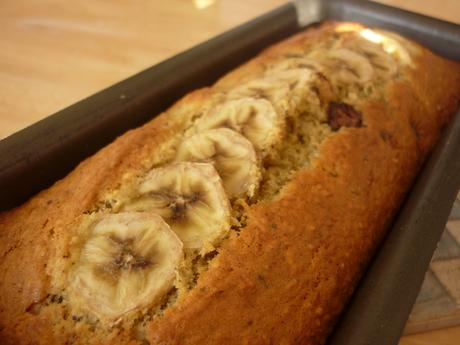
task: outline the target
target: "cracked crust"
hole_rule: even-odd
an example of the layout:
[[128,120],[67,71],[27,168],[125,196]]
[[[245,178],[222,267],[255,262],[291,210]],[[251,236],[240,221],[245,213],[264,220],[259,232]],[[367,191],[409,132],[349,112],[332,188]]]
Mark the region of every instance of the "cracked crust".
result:
[[[297,171],[278,197],[270,201],[262,201],[248,208],[247,226],[226,241],[206,272],[200,276],[197,286],[166,310],[164,316],[152,320],[147,328],[147,337],[151,344],[233,344],[236,340],[242,344],[323,344],[425,158],[458,104],[460,92],[460,66],[442,59],[420,47],[421,51],[415,58],[416,69],[407,69],[405,79],[387,83],[383,97],[351,105],[362,117],[362,127],[340,128],[322,141],[317,158],[308,167]],[[65,178],[16,209],[0,214],[0,341],[6,344],[59,344],[85,341],[94,336],[89,326],[83,325],[68,329],[63,319],[73,315],[40,313],[36,306],[53,294],[51,276],[69,227],[80,215],[97,207],[99,200],[129,178],[161,161],[162,145],[179,132],[185,130],[194,116],[217,102],[221,94],[242,83],[260,76],[268,64],[311,47],[334,35],[335,23],[327,23],[318,28],[310,29],[268,49],[253,60],[225,76],[213,87],[196,91],[188,95],[166,112],[142,127],[128,132],[81,164]],[[140,344],[128,326],[124,329],[112,329],[94,342],[104,344]]]

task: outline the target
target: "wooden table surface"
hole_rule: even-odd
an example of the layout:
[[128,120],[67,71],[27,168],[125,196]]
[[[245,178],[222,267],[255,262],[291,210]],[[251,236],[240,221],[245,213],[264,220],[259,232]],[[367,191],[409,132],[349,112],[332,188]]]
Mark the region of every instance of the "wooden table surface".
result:
[[[2,36],[0,43],[0,139],[110,85],[190,47],[286,2],[285,0],[138,0],[134,1],[116,0],[83,0],[72,2],[61,0],[1,0],[0,5],[0,32]],[[378,1],[455,22],[460,24],[460,0],[380,0]],[[403,337],[399,345],[460,345],[460,326],[426,333]]]

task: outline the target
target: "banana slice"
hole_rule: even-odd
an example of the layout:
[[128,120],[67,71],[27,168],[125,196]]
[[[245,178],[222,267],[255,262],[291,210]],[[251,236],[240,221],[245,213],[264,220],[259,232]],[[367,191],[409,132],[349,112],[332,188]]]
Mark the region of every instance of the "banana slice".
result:
[[301,92],[310,85],[314,74],[312,69],[299,67],[298,68],[282,70],[283,69],[274,69],[268,71],[267,75],[271,76],[287,84],[291,92]]
[[258,98],[264,98],[270,101],[278,112],[283,114],[298,106],[299,103],[305,101],[305,95],[309,88],[312,78],[314,74],[312,70],[304,68],[291,69],[277,68],[269,68],[264,77],[250,81],[231,90],[228,95],[228,99],[240,99],[245,97]]
[[241,99],[247,97],[258,99],[267,99],[276,107],[274,108],[280,107],[285,110],[287,106],[287,102],[290,89],[289,84],[274,76],[268,76],[252,80],[233,89],[228,93],[227,98],[231,100]]
[[86,240],[81,244],[79,257],[70,276],[70,289],[72,301],[78,304],[84,309],[92,312],[101,319],[108,320],[115,322],[125,314],[133,310],[151,307],[160,301],[173,286],[176,269],[183,258],[181,242],[165,222],[157,215],[131,212],[103,216],[88,225]]
[[207,163],[197,163],[183,162],[151,170],[138,188],[138,197],[124,208],[128,210],[147,211],[160,215],[170,226],[183,242],[185,248],[196,249],[200,250],[202,254],[213,250],[213,246],[226,235],[230,227],[230,205],[223,188],[221,179],[213,166]]
[[254,146],[258,151],[264,152],[280,139],[281,134],[282,120],[270,102],[264,99],[256,99],[248,97],[237,100],[229,101],[210,111],[195,123],[195,130],[200,131],[224,127],[234,130],[246,137]]
[[324,74],[326,69],[324,65],[318,60],[314,60],[303,55],[289,57],[271,66],[267,71],[267,75],[274,75],[281,79],[288,78],[292,80],[297,80],[297,83],[291,85],[291,93],[290,98],[293,98],[297,109],[310,108],[312,105],[321,107],[324,104],[328,104],[331,100],[333,96],[333,92],[330,81]]
[[275,72],[291,70],[309,70],[315,72],[321,69],[319,62],[307,57],[290,57],[292,58],[283,59],[282,61],[278,62],[272,66],[269,70],[271,72]]
[[399,62],[394,55],[385,51],[382,45],[366,39],[361,36],[354,35],[345,37],[341,44],[341,46],[363,56],[368,59],[373,68],[376,75],[388,79],[394,77],[398,72]]
[[374,70],[368,59],[361,55],[348,49],[340,48],[325,52],[317,52],[311,56],[317,57],[323,67],[323,72],[329,76],[332,79],[345,84],[356,83],[360,83],[360,84],[368,82],[373,76]]
[[368,58],[375,71],[379,74],[387,78],[390,78],[396,75],[398,71],[398,64],[394,57],[390,54],[389,54],[379,45],[374,44],[370,42],[362,41],[357,44],[355,50],[358,52]]
[[176,158],[177,162],[183,161],[204,162],[212,163],[215,167],[221,178],[226,192],[229,198],[242,197],[246,195],[252,198],[259,183],[260,175],[256,153],[253,146],[250,141],[240,134],[232,130],[225,128],[217,128],[204,131],[193,135],[183,141],[179,147]]
[[393,56],[400,62],[405,65],[412,65],[412,60],[408,50],[405,46],[414,51],[415,46],[400,36],[380,30],[364,29],[360,31],[360,36],[368,41],[380,46],[387,53]]
[[420,49],[415,44],[400,36],[394,33],[385,31],[380,29],[372,29],[366,28],[361,25],[353,23],[344,23],[337,26],[336,31],[339,32],[351,32],[359,35],[367,41],[380,45],[383,50],[389,54],[391,54],[398,59],[400,63],[412,66],[412,60],[411,55],[419,53]]

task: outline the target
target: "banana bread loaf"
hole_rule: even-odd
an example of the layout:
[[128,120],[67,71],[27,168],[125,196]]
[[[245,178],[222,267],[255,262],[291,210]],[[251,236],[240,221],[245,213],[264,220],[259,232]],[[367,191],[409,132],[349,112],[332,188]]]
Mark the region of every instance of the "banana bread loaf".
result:
[[144,126],[129,131],[80,164],[73,172],[21,206],[0,215],[0,343],[9,344],[323,344],[442,129],[457,108],[460,95],[460,64],[442,59],[421,46],[395,34],[350,23],[329,22],[307,30],[263,51],[260,55],[220,79],[214,86],[194,91]]

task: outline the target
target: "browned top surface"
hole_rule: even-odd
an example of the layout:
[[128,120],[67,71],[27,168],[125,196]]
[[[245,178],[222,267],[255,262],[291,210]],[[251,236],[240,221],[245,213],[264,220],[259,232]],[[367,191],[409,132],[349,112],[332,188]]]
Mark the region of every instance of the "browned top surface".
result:
[[[412,83],[396,83],[386,91],[386,100],[362,105],[365,127],[357,129],[341,129],[321,146],[321,156],[312,169],[299,172],[280,199],[269,204],[261,204],[251,210],[249,226],[228,242],[209,271],[200,280],[197,288],[167,313],[165,317],[152,325],[151,336],[154,343],[231,343],[235,336],[248,343],[291,343],[303,338],[313,343],[322,338],[331,326],[331,321],[342,307],[371,253],[427,150],[431,146],[447,116],[456,105],[459,87],[458,67],[425,53],[421,58]],[[180,122],[163,116],[144,127],[128,133],[84,163],[68,177],[18,209],[0,216],[0,251],[2,258],[0,269],[0,325],[11,335],[18,326],[25,339],[28,330],[33,340],[37,338],[36,330],[49,329],[50,325],[43,327],[36,323],[32,314],[23,312],[33,303],[41,299],[47,292],[46,268],[49,255],[56,243],[53,238],[63,232],[75,217],[91,207],[101,192],[116,185],[124,170],[140,168],[143,157],[180,127]],[[325,34],[321,32],[300,36],[272,50],[270,54],[280,54],[286,49],[292,49],[303,40],[315,40]],[[227,77],[223,84],[239,79],[236,74]],[[245,68],[249,73],[257,60]]]
[[[362,107],[365,128],[344,129],[327,139],[320,148],[320,157],[311,169],[298,172],[279,200],[268,204],[260,204],[250,211],[248,226],[226,244],[208,272],[201,277],[197,286],[183,301],[167,311],[164,318],[153,323],[150,334],[153,344],[233,344],[237,338],[239,343],[260,344],[321,343],[344,304],[408,187],[427,151],[433,144],[448,116],[456,106],[460,89],[460,72],[458,66],[443,62],[427,52],[417,60],[418,67],[410,83],[402,82],[394,83],[386,91],[386,99],[366,104]],[[322,32],[302,34],[272,50],[276,53],[327,34],[327,26]],[[237,79],[244,73],[235,73]],[[231,83],[231,73],[226,79]]]
[[[192,1],[172,0],[166,2],[145,0],[133,2],[81,0],[78,6],[62,6],[62,1],[48,0],[33,2],[26,0],[5,0],[0,3],[0,26],[4,35],[0,43],[0,92],[4,98],[0,105],[0,137],[6,136],[64,107],[144,68],[164,59],[220,32],[247,20],[284,2],[283,0],[220,0],[203,10],[196,9]],[[460,24],[460,2],[456,0],[444,0],[441,7],[439,0],[380,0],[380,2],[408,9]],[[430,334],[405,337],[404,344],[411,345],[425,343],[446,345],[457,344],[460,328],[452,331],[446,330]],[[140,33],[151,32],[151,36]],[[180,18],[181,25],[176,25]]]

